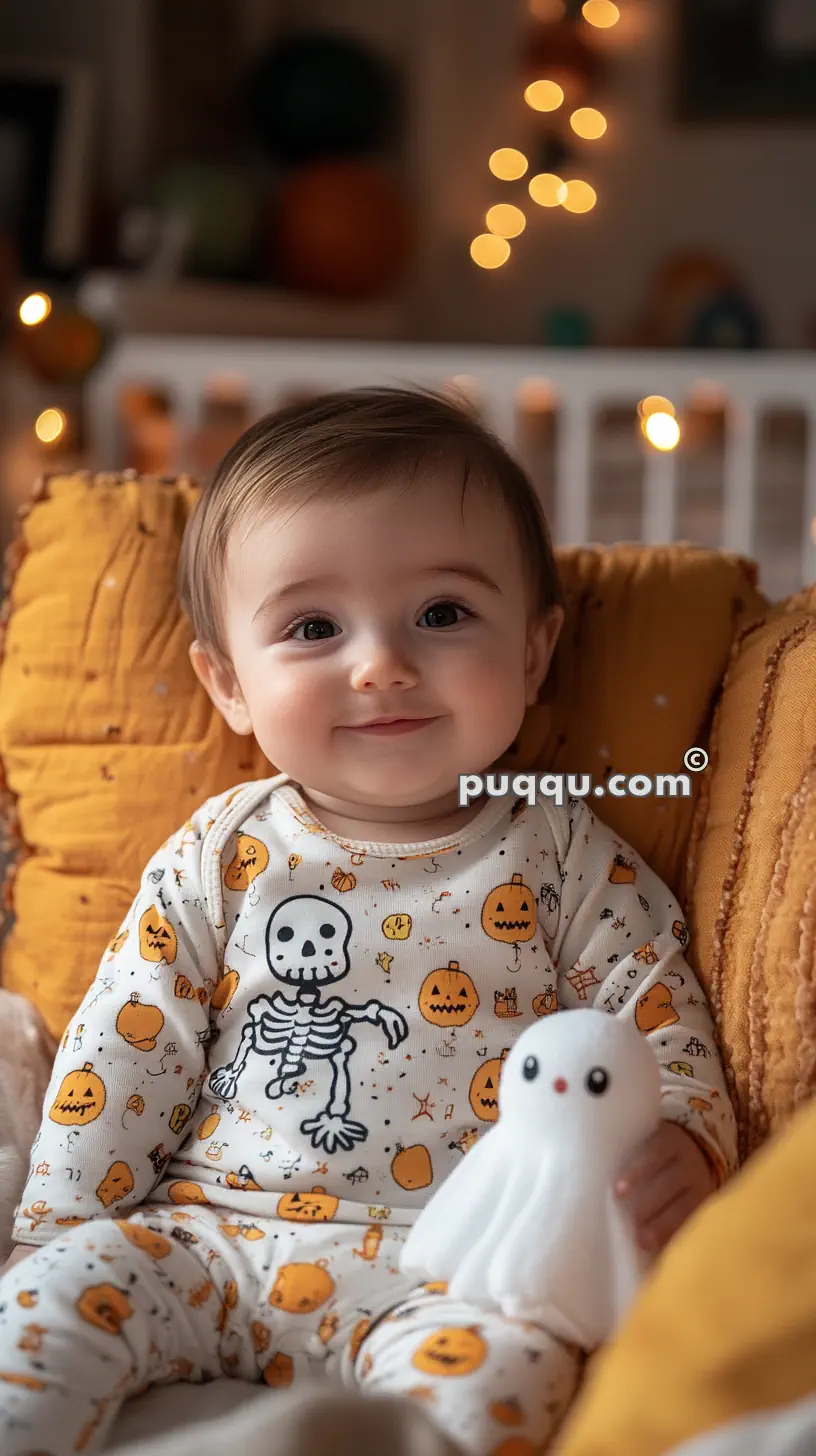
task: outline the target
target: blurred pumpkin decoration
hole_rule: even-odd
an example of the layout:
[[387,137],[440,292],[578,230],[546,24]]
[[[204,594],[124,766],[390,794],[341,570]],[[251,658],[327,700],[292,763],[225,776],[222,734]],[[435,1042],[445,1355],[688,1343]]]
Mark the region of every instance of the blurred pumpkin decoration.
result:
[[278,203],[276,237],[281,280],[294,288],[351,299],[378,295],[398,281],[409,256],[412,231],[407,203],[398,183],[378,166],[352,161],[332,161],[317,163],[292,173],[282,184]]
[[267,209],[266,239],[260,243],[269,272],[282,284],[314,295],[357,300],[382,294],[398,283],[412,248],[412,210],[392,154],[401,129],[402,99],[400,81],[391,64],[350,36],[330,31],[310,34],[294,32],[280,39],[257,63],[247,82],[247,110],[261,149],[282,172]]

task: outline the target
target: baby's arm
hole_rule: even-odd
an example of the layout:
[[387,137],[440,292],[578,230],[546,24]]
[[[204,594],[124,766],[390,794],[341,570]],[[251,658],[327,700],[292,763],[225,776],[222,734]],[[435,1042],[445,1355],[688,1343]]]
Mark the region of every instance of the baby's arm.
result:
[[563,879],[557,925],[552,946],[553,962],[569,1005],[587,1005],[632,1018],[650,1041],[662,1071],[662,1117],[683,1126],[707,1155],[720,1184],[738,1165],[736,1123],[715,1038],[712,1020],[702,988],[682,954],[689,937],[681,909],[667,887],[639,856],[594,815],[588,803],[572,801],[570,840],[557,852]]
[[62,1039],[44,1101],[42,1122],[33,1146],[28,1179],[16,1213],[13,1235],[16,1244],[45,1244],[70,1225],[103,1216],[115,1217],[146,1200],[184,1136],[205,1079],[210,997],[218,976],[218,952],[205,908],[201,877],[201,853],[206,805],[152,857],[143,874],[140,889],[121,928],[102,956],[97,975]]

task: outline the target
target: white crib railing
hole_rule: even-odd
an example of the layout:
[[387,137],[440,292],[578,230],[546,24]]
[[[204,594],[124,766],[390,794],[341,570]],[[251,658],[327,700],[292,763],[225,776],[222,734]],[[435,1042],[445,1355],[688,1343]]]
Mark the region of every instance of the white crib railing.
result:
[[[485,418],[509,447],[522,453],[523,420],[531,405],[554,413],[553,483],[550,513],[554,539],[558,544],[582,544],[599,539],[593,520],[593,495],[599,467],[596,445],[598,421],[603,411],[633,408],[644,395],[668,396],[677,410],[682,435],[677,449],[664,454],[640,439],[629,466],[641,469],[640,539],[650,544],[695,539],[686,529],[678,536],[678,513],[683,508],[684,412],[706,401],[722,409],[723,425],[717,536],[701,542],[778,563],[770,571],[780,595],[816,580],[816,359],[806,353],[702,354],[637,351],[561,351],[496,347],[175,337],[124,335],[88,383],[86,394],[91,456],[99,468],[118,468],[133,463],[123,457],[118,418],[119,391],[135,382],[168,392],[182,443],[195,432],[208,391],[226,378],[240,384],[252,419],[293,393],[380,383],[455,387],[477,399]],[[763,473],[760,435],[763,417],[773,410],[795,412],[804,420],[804,444],[798,464],[798,500],[787,542],[764,540],[757,508],[767,517],[779,492],[780,458],[772,455]],[[189,469],[183,445],[173,468]]]

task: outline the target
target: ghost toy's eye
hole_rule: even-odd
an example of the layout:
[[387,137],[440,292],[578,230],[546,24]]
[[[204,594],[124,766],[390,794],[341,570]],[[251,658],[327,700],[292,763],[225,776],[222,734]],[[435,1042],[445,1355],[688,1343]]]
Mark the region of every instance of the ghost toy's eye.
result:
[[608,1073],[603,1069],[599,1067],[595,1067],[588,1074],[586,1080],[586,1088],[592,1094],[598,1096],[604,1094],[608,1088],[610,1079]]
[[523,1063],[522,1074],[525,1080],[532,1081],[538,1076],[539,1070],[539,1063],[537,1058],[533,1056],[528,1056]]

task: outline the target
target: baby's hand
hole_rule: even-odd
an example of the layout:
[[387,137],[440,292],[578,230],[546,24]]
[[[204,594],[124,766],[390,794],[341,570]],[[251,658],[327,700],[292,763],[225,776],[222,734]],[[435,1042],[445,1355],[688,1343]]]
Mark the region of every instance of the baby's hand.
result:
[[638,1243],[643,1250],[660,1252],[684,1222],[716,1187],[716,1180],[713,1168],[696,1142],[679,1124],[662,1121],[657,1129],[639,1148],[615,1184],[615,1193],[625,1200],[635,1221]]

